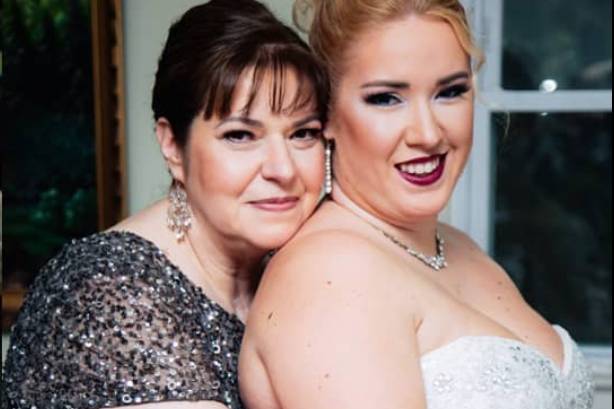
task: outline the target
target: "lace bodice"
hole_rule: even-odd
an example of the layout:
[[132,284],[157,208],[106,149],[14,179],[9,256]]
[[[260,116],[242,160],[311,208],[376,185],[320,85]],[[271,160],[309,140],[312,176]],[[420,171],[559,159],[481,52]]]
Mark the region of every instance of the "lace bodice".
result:
[[2,409],[91,409],[170,401],[215,401],[223,403],[231,409],[242,409],[237,382],[237,360],[245,325],[212,301],[169,261],[160,249],[150,242],[131,233],[114,232],[99,234],[72,242],[41,271],[31,289],[12,332],[2,387]]
[[484,336],[464,337],[442,348],[425,355],[421,361],[428,405],[429,409],[592,409],[593,392],[588,366],[577,345],[563,328],[554,326],[564,345],[565,356],[563,369],[542,353],[530,346],[519,341],[497,337]]

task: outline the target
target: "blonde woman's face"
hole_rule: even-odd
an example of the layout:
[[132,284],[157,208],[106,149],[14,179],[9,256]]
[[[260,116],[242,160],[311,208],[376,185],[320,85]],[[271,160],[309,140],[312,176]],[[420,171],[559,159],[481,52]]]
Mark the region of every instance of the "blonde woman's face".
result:
[[338,83],[327,137],[335,139],[337,149],[335,157],[335,177],[346,194],[361,206],[383,219],[397,224],[435,216],[445,207],[466,164],[472,144],[474,98],[470,60],[450,25],[438,19],[414,15],[381,25],[363,33],[348,50],[342,75]]

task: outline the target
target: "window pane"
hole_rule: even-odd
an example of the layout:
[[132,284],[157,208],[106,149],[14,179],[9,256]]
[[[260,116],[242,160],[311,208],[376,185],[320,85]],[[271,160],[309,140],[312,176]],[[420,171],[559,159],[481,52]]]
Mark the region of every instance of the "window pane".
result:
[[590,89],[612,89],[612,0],[589,0],[583,1],[553,0],[504,0],[504,27],[503,88],[517,90]]
[[495,257],[511,275],[531,305],[540,311],[549,321],[567,326],[581,342],[611,344],[612,302],[612,113],[576,114],[532,114],[512,114],[510,131],[506,134],[505,128],[506,116],[496,114],[497,132],[496,200],[495,205],[494,248]]

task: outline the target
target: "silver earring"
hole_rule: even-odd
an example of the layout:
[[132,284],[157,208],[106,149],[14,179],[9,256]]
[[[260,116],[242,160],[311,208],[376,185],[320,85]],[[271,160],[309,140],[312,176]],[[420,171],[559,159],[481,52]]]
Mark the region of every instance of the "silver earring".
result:
[[333,190],[333,180],[332,157],[332,141],[328,140],[327,139],[325,152],[326,156],[325,189],[325,195],[330,195]]
[[186,192],[179,182],[174,181],[169,193],[169,207],[167,211],[167,225],[170,230],[175,233],[177,241],[180,242],[184,240],[189,229],[190,229],[192,222],[192,216],[188,204]]

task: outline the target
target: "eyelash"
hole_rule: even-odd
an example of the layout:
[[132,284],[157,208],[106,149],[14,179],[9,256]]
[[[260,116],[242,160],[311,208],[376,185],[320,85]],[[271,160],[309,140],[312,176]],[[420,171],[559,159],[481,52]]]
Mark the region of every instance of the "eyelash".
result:
[[437,95],[446,99],[451,99],[460,97],[470,91],[470,87],[465,84],[458,84],[445,89]]
[[[376,93],[368,95],[364,99],[366,103],[371,105],[387,107],[395,105],[401,102],[400,98],[392,93],[388,92],[382,92],[380,93]],[[387,99],[384,103],[382,99]]]
[[316,140],[321,138],[322,136],[322,129],[318,128],[307,128],[303,129],[299,129],[298,131],[294,132],[292,136],[295,138],[298,137],[298,139],[303,140]]
[[[223,139],[229,142],[237,144],[245,143],[253,141],[255,139],[255,135],[248,131],[230,131],[223,134]],[[303,129],[296,130],[292,135],[292,139],[297,139],[301,141],[306,141],[317,140],[322,137],[322,129],[318,128],[307,128]]]
[[[388,107],[396,105],[402,102],[401,98],[394,94],[389,92],[383,92],[367,95],[364,100],[367,104],[384,107]],[[470,91],[470,87],[465,84],[459,84],[447,88],[441,91],[437,96],[438,98],[451,99],[460,97]]]
[[[230,131],[223,134],[223,139],[229,142],[234,143],[243,143],[248,142],[253,140],[255,136],[251,132],[245,131]],[[247,136],[248,140],[247,141],[244,137]]]

